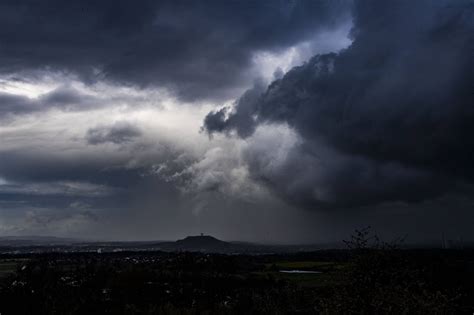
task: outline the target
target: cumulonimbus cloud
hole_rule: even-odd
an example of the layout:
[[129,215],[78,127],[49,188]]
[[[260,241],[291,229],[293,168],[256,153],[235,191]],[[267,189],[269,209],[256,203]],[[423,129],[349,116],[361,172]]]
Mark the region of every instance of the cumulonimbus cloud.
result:
[[312,37],[319,30],[336,28],[348,19],[350,12],[350,1],[340,1],[242,1],[142,1],[138,4],[131,1],[67,1],[53,0],[43,1],[21,0],[4,2],[0,15],[0,35],[2,46],[9,48],[0,50],[0,73],[12,73],[16,75],[45,71],[57,71],[77,74],[85,81],[92,82],[105,80],[141,86],[165,86],[175,91],[178,96],[186,100],[227,98],[236,89],[246,85],[251,77],[248,73],[255,51],[278,51]]
[[474,147],[471,139],[474,135],[474,96],[472,92],[473,72],[473,6],[467,1],[452,2],[442,1],[401,1],[386,3],[375,1],[355,1],[352,45],[339,53],[317,55],[300,67],[295,67],[282,78],[273,82],[264,92],[243,95],[234,108],[209,113],[204,122],[204,128],[210,133],[217,132],[236,133],[242,137],[250,137],[259,125],[274,123],[286,124],[301,137],[301,143],[292,148],[278,169],[270,172],[267,165],[273,161],[271,154],[248,154],[248,160],[254,177],[261,180],[290,200],[310,208],[367,205],[391,201],[418,201],[445,193],[474,180]]

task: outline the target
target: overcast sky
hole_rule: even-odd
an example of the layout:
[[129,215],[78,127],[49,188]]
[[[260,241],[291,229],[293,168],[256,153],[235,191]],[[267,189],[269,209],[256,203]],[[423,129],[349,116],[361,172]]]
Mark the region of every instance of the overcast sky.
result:
[[96,239],[136,240],[151,239],[174,239],[201,232],[224,239],[280,243],[332,242],[347,238],[353,229],[370,225],[385,238],[407,235],[407,241],[437,241],[444,232],[448,238],[474,239],[474,115],[473,60],[474,2],[470,0],[448,1],[350,1],[288,0],[124,1],[0,0],[0,235],[49,235]]

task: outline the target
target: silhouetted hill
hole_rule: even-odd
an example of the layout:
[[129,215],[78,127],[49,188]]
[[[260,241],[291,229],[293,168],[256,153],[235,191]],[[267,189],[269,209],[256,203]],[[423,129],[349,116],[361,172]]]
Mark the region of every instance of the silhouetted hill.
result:
[[184,250],[212,251],[210,252],[221,251],[230,247],[230,243],[225,242],[208,235],[202,235],[198,236],[189,236],[183,239],[176,241],[174,245],[176,249]]

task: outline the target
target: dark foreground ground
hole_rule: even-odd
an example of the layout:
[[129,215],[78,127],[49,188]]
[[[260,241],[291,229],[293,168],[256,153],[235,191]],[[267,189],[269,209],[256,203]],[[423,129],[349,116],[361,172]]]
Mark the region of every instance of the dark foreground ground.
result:
[[[474,250],[399,250],[391,248],[368,248],[357,246],[349,250],[320,251],[311,253],[268,255],[232,255],[178,252],[173,253],[155,252],[88,253],[3,255],[0,260],[0,314],[7,314],[251,314],[255,313],[282,314],[290,313],[307,314],[317,313],[336,314],[472,314],[474,310]],[[322,273],[281,273],[282,270],[303,270],[318,271]]]

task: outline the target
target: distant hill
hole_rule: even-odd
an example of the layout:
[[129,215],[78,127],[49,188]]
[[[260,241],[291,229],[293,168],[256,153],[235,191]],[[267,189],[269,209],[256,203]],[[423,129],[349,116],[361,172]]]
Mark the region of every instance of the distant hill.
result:
[[191,250],[204,251],[217,252],[230,248],[231,244],[208,235],[201,235],[199,236],[189,236],[183,239],[176,241],[174,244],[175,249],[182,250]]
[[0,237],[0,246],[21,246],[44,245],[52,245],[67,244],[71,244],[80,242],[79,240],[71,238],[65,238],[49,236],[40,236],[30,235],[28,236],[6,236]]

